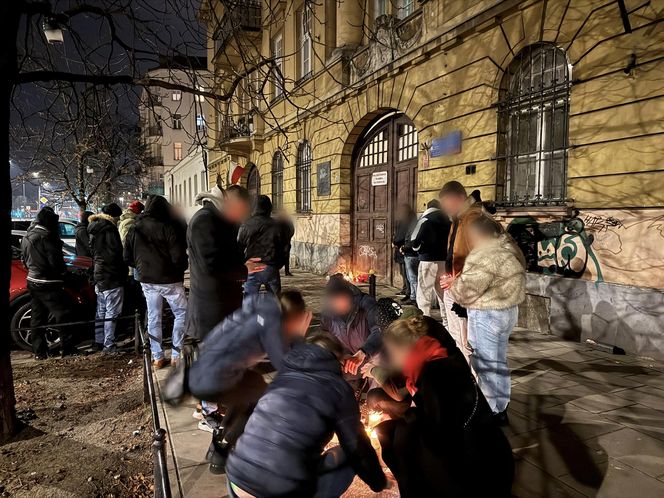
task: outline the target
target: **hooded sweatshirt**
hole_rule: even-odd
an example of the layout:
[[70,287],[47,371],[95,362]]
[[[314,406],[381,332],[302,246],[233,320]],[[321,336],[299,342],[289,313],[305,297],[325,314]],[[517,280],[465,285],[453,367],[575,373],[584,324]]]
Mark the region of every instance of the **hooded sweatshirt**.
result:
[[136,269],[138,273],[138,281],[143,283],[164,284],[184,282],[184,273],[187,267],[186,240],[185,228],[181,222],[172,217],[168,201],[163,196],[152,196],[147,201],[145,211],[137,217],[135,223],[130,229],[125,240],[124,253],[124,259],[126,264]]
[[123,259],[123,249],[118,230],[115,223],[115,219],[109,215],[101,213],[90,216],[88,230],[90,238],[90,248],[93,259],[93,275],[96,287],[101,291],[113,289],[123,286],[126,280],[127,272],[127,267]]
[[420,261],[445,261],[447,255],[446,248],[450,226],[450,222],[447,216],[438,208],[427,208],[419,219],[412,232],[410,237],[411,241],[410,246],[418,255]]
[[31,224],[22,240],[21,246],[23,262],[28,270],[27,281],[37,284],[62,283],[67,272],[62,251],[63,244],[59,235],[59,216],[49,207],[45,207],[37,214],[35,222]]
[[260,195],[257,200],[253,216],[246,221],[239,230],[238,241],[244,252],[245,258],[260,258],[262,263],[280,268],[285,262],[286,243],[283,239],[283,230],[278,221],[271,217],[272,204],[268,196]]

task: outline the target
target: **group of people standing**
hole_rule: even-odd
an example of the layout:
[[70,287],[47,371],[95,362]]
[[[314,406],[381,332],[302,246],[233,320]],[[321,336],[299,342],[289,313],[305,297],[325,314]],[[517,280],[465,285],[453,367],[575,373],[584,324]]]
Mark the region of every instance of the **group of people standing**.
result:
[[502,424],[507,424],[507,407],[510,397],[510,379],[507,361],[507,346],[510,333],[517,323],[519,305],[525,298],[525,260],[521,251],[499,222],[495,220],[481,199],[478,190],[467,195],[465,188],[459,182],[451,181],[442,186],[438,198],[428,202],[427,208],[418,219],[407,205],[402,208],[393,244],[408,280],[410,293],[402,300],[409,304],[416,304],[426,317],[431,315],[431,305],[434,300],[438,301],[443,322],[458,347],[471,366],[497,420]]

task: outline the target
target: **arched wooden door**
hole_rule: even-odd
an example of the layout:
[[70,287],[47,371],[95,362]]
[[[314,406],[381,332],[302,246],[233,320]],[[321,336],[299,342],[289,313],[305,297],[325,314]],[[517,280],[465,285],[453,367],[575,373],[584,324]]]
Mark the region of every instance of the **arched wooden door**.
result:
[[354,163],[353,202],[353,265],[355,270],[363,272],[373,269],[384,282],[398,285],[402,284],[399,270],[393,260],[392,239],[396,224],[395,215],[399,205],[406,204],[415,207],[417,184],[417,166],[418,144],[417,131],[413,124],[405,115],[398,113],[391,113],[379,119],[365,131],[359,143]]

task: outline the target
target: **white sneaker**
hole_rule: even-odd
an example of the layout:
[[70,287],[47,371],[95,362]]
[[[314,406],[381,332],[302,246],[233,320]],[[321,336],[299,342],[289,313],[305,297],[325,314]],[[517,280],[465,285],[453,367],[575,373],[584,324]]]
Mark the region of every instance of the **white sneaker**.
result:
[[192,416],[194,419],[199,421],[204,420],[204,415],[201,411],[197,410],[195,410],[192,415]]
[[198,429],[207,432],[212,433],[214,432],[214,428],[210,425],[208,423],[205,419],[199,421],[198,425]]

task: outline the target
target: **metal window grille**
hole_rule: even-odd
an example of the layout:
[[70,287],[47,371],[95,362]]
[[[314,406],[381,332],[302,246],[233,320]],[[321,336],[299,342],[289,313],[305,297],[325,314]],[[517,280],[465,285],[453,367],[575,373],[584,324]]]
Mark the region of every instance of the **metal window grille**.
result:
[[387,163],[388,159],[388,141],[387,130],[383,129],[375,134],[373,138],[367,143],[361,153],[359,164],[360,168],[382,165]]
[[307,212],[311,211],[311,164],[312,160],[311,147],[308,141],[304,141],[299,145],[298,150],[296,167],[297,173],[296,179],[297,195],[297,212]]
[[497,199],[502,205],[555,205],[564,203],[567,165],[569,106],[571,79],[571,70],[564,52],[552,44],[543,43],[528,47],[519,54],[508,68],[503,78],[499,106],[498,174],[499,180]]
[[418,154],[418,134],[417,130],[413,125],[407,124],[399,124],[397,130],[398,139],[397,150],[397,157],[399,162],[416,158]]
[[283,158],[280,152],[276,152],[273,157],[272,164],[272,203],[275,208],[281,208],[283,205]]

